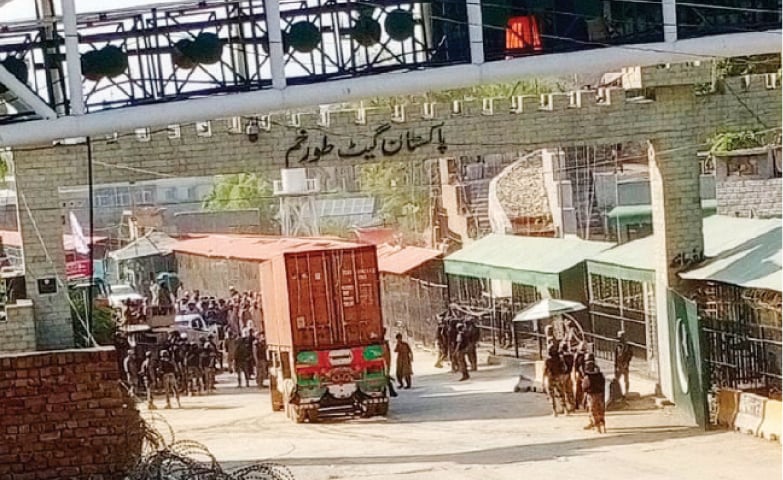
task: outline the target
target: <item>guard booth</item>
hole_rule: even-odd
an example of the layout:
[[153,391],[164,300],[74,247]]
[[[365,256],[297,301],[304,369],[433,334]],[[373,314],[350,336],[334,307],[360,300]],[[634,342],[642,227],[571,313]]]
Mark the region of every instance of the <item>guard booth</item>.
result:
[[[493,347],[512,350],[519,357],[519,350],[539,351],[539,340],[545,334],[539,322],[513,322],[514,316],[526,307],[543,298],[565,299],[587,304],[587,293],[585,259],[613,247],[612,243],[583,240],[577,237],[557,238],[529,237],[492,234],[443,259],[448,282],[450,303],[468,315],[475,314],[484,340],[492,339]],[[588,318],[586,312],[577,312],[573,316],[583,326]]]

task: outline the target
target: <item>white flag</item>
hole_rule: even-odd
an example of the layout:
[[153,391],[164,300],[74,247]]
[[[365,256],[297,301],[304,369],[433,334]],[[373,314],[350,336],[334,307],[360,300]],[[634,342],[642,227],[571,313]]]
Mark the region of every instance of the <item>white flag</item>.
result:
[[72,212],[70,212],[70,221],[74,247],[77,253],[85,255],[89,254],[90,250],[87,239],[85,237],[76,215]]

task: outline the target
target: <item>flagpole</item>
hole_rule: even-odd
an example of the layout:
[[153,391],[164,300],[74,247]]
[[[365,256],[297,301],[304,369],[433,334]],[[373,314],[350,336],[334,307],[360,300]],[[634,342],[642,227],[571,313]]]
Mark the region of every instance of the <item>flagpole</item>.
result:
[[93,174],[93,163],[91,137],[87,136],[87,153],[88,193],[89,221],[89,238],[88,242],[89,252],[89,268],[90,276],[87,307],[87,323],[89,331],[89,335],[92,336],[93,312],[93,291],[95,279],[94,274],[94,247],[93,243],[94,235]]

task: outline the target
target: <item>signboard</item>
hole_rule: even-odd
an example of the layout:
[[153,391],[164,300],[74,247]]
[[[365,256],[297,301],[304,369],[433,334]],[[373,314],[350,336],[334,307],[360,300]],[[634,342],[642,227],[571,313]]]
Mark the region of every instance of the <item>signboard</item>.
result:
[[78,260],[66,262],[66,276],[68,280],[74,279],[81,278],[91,277],[92,274],[91,263],[89,259],[84,260]]
[[703,380],[702,367],[702,358],[699,339],[698,311],[695,303],[681,296],[673,290],[668,290],[668,297],[670,350],[672,357],[674,396],[673,400],[678,409],[691,418],[699,426],[706,427],[707,421],[707,398]]

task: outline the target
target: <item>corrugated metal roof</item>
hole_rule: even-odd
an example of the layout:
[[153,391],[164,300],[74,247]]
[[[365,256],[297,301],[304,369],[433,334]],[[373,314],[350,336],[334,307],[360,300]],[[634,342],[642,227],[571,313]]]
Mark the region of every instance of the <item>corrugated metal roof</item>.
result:
[[405,247],[396,247],[385,244],[377,246],[379,272],[401,275],[406,273],[420,266],[429,261],[442,256],[442,252],[436,250],[411,246]]
[[153,232],[132,242],[123,248],[109,253],[110,257],[117,261],[123,261],[155,255],[167,255],[172,253],[172,249],[179,241],[161,232]]
[[711,257],[703,265],[680,274],[680,278],[712,281],[732,284],[743,287],[783,291],[783,277],[781,276],[783,260],[783,254],[781,250],[781,219],[763,220],[743,219],[756,224],[745,228],[746,232],[740,233],[743,229],[738,226],[727,225],[716,239],[716,244],[709,250],[705,244],[705,255]]
[[[753,245],[761,237],[767,237],[768,233],[776,229],[780,237],[781,219],[770,219],[766,220],[732,217],[720,215],[713,215],[703,218],[704,251],[705,257],[720,257],[735,249]],[[653,236],[648,236],[618,246],[600,253],[588,259],[588,267],[591,272],[602,274],[608,274],[602,266],[609,265],[634,270],[650,272],[645,278],[652,278],[655,270],[654,245]],[[749,262],[756,260],[749,258],[741,261],[744,266],[738,266],[742,270],[751,270],[756,267]],[[633,273],[619,271],[614,273],[622,278],[637,279],[627,277]],[[778,286],[780,283],[780,267],[778,263]],[[778,237],[778,248],[780,248],[780,241]],[[725,280],[715,280],[733,283]],[[737,279],[742,279],[737,274]],[[778,262],[780,255],[778,250]]]
[[529,237],[493,234],[485,237],[446,257],[444,262],[446,273],[481,278],[490,278],[532,285],[545,285],[552,288],[559,288],[558,274],[575,266],[587,258],[612,247],[612,243],[581,240],[575,237],[559,238]]
[[194,238],[177,242],[171,249],[177,253],[182,253],[217,258],[237,259],[263,262],[283,253],[301,251],[346,248],[359,247],[359,244],[328,238],[271,237],[230,235],[207,235],[202,237]]

